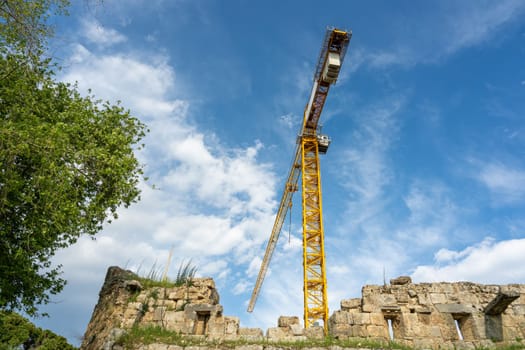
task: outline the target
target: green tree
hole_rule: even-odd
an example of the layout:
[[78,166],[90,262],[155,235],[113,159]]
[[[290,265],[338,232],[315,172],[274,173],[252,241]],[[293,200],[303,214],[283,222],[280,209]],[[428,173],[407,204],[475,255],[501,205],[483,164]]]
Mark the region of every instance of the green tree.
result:
[[76,348],[69,344],[65,338],[54,333],[48,330],[44,330],[36,326],[25,318],[13,312],[8,312],[0,311],[0,340],[0,350],[23,349],[56,350],[72,350]]
[[45,50],[46,45],[46,41],[53,33],[53,27],[49,25],[47,21],[51,13],[60,14],[65,14],[70,1],[66,0],[0,0],[0,45],[3,55],[8,48],[10,53],[16,52],[25,55],[25,59],[40,59]]
[[[82,97],[76,86],[55,81],[52,64],[42,58],[46,34],[50,33],[45,24],[45,16],[50,10],[50,5],[65,1],[37,0],[0,0],[0,60],[0,305],[0,309],[22,310],[31,315],[38,315],[37,305],[50,302],[50,295],[61,291],[66,282],[60,276],[60,266],[52,266],[51,259],[57,250],[73,244],[82,235],[95,235],[105,222],[117,217],[117,207],[126,207],[139,199],[138,184],[142,176],[142,167],[133,152],[141,147],[140,142],[145,133],[145,126],[121,106],[97,100],[92,96]],[[19,32],[7,27],[13,12],[23,30]],[[27,27],[39,28],[39,34],[27,34]],[[35,35],[30,41],[27,35]],[[39,11],[28,11],[34,7]]]

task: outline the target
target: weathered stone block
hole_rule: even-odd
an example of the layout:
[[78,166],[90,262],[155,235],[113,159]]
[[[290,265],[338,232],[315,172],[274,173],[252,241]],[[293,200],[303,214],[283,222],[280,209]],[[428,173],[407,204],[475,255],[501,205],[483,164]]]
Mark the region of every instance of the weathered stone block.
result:
[[418,317],[418,319],[421,324],[422,325],[426,326],[431,324],[431,318],[429,313],[417,313]]
[[180,299],[176,301],[175,308],[177,310],[184,310],[185,306],[188,305],[186,301],[181,299]]
[[142,284],[137,280],[126,280],[123,285],[126,290],[132,293],[139,292],[143,289]]
[[390,284],[393,285],[404,285],[412,283],[412,281],[410,277],[408,276],[400,276],[396,278],[390,280]]
[[[242,339],[248,340],[255,341],[263,340],[264,337],[262,329],[258,328],[248,328],[240,327],[238,333],[239,337]],[[248,350],[250,349],[245,349]],[[258,349],[253,349],[256,350]]]
[[267,339],[270,341],[278,341],[293,338],[293,336],[288,328],[280,327],[272,327],[267,329]]
[[167,308],[162,306],[160,306],[155,308],[154,313],[153,320],[156,321],[160,321],[164,320]]
[[131,302],[127,304],[127,309],[131,309],[138,310],[142,308],[142,302]]
[[341,310],[343,311],[347,311],[353,309],[359,309],[361,308],[362,300],[361,298],[354,298],[352,299],[345,299],[340,302]]
[[352,326],[348,324],[336,324],[330,328],[330,334],[335,337],[339,339],[346,339],[349,337],[354,337],[353,333]]
[[382,326],[386,325],[386,321],[383,313],[370,313],[369,315],[370,323],[371,325]]
[[379,338],[383,338],[386,340],[390,339],[389,338],[388,331],[386,327],[384,326],[372,325],[368,325],[366,328],[368,335],[366,336],[370,337]]
[[225,333],[225,321],[224,317],[211,317],[208,322],[208,326],[207,324],[209,334],[213,334],[218,336],[226,334]]
[[140,310],[134,307],[130,307],[132,308],[127,308],[124,313],[123,316],[124,319],[131,319],[134,321],[139,314]]
[[417,335],[417,332],[415,332],[415,329],[418,328],[419,320],[418,315],[415,313],[407,313],[402,315],[403,328],[404,328],[406,338],[407,337],[412,337]]
[[379,300],[379,304],[382,306],[387,305],[397,305],[397,301],[395,296],[392,294],[383,294]]
[[471,350],[476,349],[476,347],[473,343],[465,341],[454,341],[453,344],[455,350]]
[[501,288],[508,288],[508,287],[496,285],[478,285],[480,289],[483,293],[493,294],[497,294],[500,292]]
[[525,305],[523,304],[512,304],[511,306],[514,313],[514,314],[519,315],[525,315]]
[[438,326],[431,326],[431,336],[436,338],[440,338],[442,337],[441,328]]
[[435,343],[432,339],[431,339],[418,338],[414,339],[414,348],[419,349],[432,349],[437,347]]
[[168,299],[171,300],[179,300],[186,299],[185,292],[182,288],[181,288],[171,291],[168,295]]
[[288,327],[295,324],[299,324],[300,322],[298,317],[296,316],[280,316],[278,319],[278,327]]
[[180,323],[184,321],[185,319],[185,315],[183,311],[165,311],[165,312],[162,316],[164,320],[167,324],[174,323]]
[[380,308],[379,305],[373,304],[368,304],[364,303],[362,306],[362,311],[366,313],[376,312],[380,312]]
[[370,324],[370,314],[368,313],[357,313],[353,315],[353,323],[356,325],[366,325]]
[[416,313],[425,314],[430,314],[432,311],[429,307],[425,306],[417,306],[415,307],[415,311]]
[[471,314],[475,311],[470,305],[456,304],[435,304],[436,309],[440,312],[442,313],[461,314]]
[[230,317],[226,316],[224,317],[225,329],[225,334],[238,334],[239,326],[240,322],[238,317]]
[[299,324],[293,324],[289,326],[291,327],[290,328],[291,332],[294,336],[300,336],[304,335],[304,328]]
[[353,325],[352,328],[352,336],[355,337],[361,337],[366,338],[367,336],[367,326],[365,325]]
[[447,298],[445,294],[443,293],[430,293],[430,299],[433,304],[444,304],[447,302]]
[[141,291],[143,292],[140,292],[138,296],[136,296],[135,300],[137,301],[135,302],[143,303],[148,299],[147,294],[147,292],[145,291]]
[[398,304],[408,304],[409,300],[409,296],[407,292],[408,291],[403,290],[395,293],[394,296],[397,303]]
[[418,304],[423,305],[428,305],[432,304],[429,294],[424,292],[418,292],[417,295]]
[[331,322],[339,324],[346,324],[350,323],[349,320],[349,313],[346,311],[342,311],[338,310],[334,312],[330,318],[330,322]]
[[319,326],[310,326],[309,328],[305,329],[305,333],[304,331],[305,336],[309,339],[320,339],[324,338],[324,331],[323,327]]

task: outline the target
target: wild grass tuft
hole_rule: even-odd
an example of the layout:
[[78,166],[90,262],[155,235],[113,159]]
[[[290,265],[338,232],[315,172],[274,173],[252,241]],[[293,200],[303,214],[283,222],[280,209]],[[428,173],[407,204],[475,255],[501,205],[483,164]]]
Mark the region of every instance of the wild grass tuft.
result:
[[181,263],[178,270],[176,278],[174,282],[176,286],[179,286],[191,284],[192,281],[197,271],[197,266],[193,265],[191,260],[190,259],[187,263],[181,262]]
[[198,269],[195,265],[193,265],[191,259],[187,262],[181,262],[175,279],[173,280],[169,278],[163,278],[162,267],[155,262],[151,267],[148,272],[142,274],[142,262],[138,267],[136,272],[137,278],[144,288],[161,287],[166,288],[185,285],[190,287]]

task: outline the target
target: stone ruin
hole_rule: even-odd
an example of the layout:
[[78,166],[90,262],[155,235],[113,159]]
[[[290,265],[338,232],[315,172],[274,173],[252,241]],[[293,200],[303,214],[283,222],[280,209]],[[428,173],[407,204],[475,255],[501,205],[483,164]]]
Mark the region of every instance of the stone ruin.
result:
[[[329,320],[329,334],[338,339],[363,338],[384,342],[392,341],[412,347],[428,349],[490,347],[496,342],[515,343],[525,338],[525,285],[481,285],[467,282],[451,283],[432,283],[412,284],[409,277],[401,277],[384,286],[363,286],[361,298],[341,300],[341,309],[334,312]],[[277,327],[269,328],[265,335],[260,328],[240,328],[239,317],[223,316],[223,308],[219,303],[219,295],[211,278],[194,278],[191,284],[177,287],[154,287],[144,288],[135,273],[111,266],[108,271],[90,322],[88,326],[80,349],[86,350],[105,349],[121,349],[115,343],[118,338],[134,326],[160,326],[187,336],[215,340],[241,340],[258,342],[295,341],[324,338],[323,327],[315,326],[306,329],[302,328],[298,317],[280,316]]]
[[410,277],[400,277],[390,281],[390,285],[378,286],[370,285],[362,287],[362,298],[349,299],[341,301],[341,309],[333,313],[329,320],[330,333],[336,338],[362,337],[385,341],[391,340],[415,348],[446,348],[450,349],[461,348],[492,347],[494,342],[519,343],[525,338],[525,284],[500,285],[482,285],[468,282],[446,283],[430,283],[412,284]]

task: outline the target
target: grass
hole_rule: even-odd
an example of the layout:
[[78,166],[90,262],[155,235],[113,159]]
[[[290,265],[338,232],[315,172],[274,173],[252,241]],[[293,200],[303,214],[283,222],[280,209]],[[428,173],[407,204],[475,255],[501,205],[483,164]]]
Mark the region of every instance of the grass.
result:
[[123,346],[126,349],[133,349],[139,345],[146,345],[156,343],[169,344],[183,346],[200,346],[231,349],[238,346],[249,345],[255,345],[268,346],[289,349],[320,348],[327,348],[331,346],[338,346],[344,348],[392,349],[406,350],[410,350],[410,348],[393,342],[385,343],[363,339],[355,339],[341,340],[328,337],[321,339],[312,339],[301,341],[282,341],[278,342],[263,340],[257,341],[238,339],[240,340],[214,340],[199,336],[199,337],[186,336],[182,335],[178,332],[167,330],[159,326],[149,326],[143,327],[135,326],[124,335],[117,340],[116,344]]
[[[300,341],[272,341],[262,340],[258,341],[246,340],[213,340],[202,336],[196,337],[182,335],[178,332],[170,331],[158,326],[152,326],[140,327],[136,326],[131,329],[127,333],[117,340],[117,344],[122,346],[126,349],[133,349],[140,345],[145,345],[156,343],[178,345],[183,347],[194,346],[201,346],[209,348],[234,349],[235,347],[247,345],[258,345],[274,349],[279,348],[290,350],[310,348],[329,348],[333,346],[337,346],[342,348],[377,349],[386,349],[411,350],[412,348],[393,342],[388,343],[359,338],[352,338],[343,340],[330,337],[326,337],[322,339],[311,339]],[[491,348],[475,348],[479,350],[524,350],[523,344],[513,344],[511,345],[497,345]]]
[[189,260],[186,264],[183,260],[180,265],[175,279],[163,278],[160,265],[159,267],[155,262],[146,274],[141,273],[141,265],[137,270],[135,279],[139,281],[144,288],[148,288],[159,287],[163,288],[178,287],[186,285],[190,287],[197,271],[197,267]]
[[197,271],[197,267],[193,265],[192,264],[190,259],[186,264],[183,261],[179,267],[176,278],[174,282],[176,286],[188,285],[189,283],[191,286],[191,281],[192,281]]
[[134,326],[125,334],[119,338],[116,342],[116,344],[123,346],[127,349],[132,349],[134,345],[143,344],[145,345],[153,343],[158,342],[173,344],[178,344],[182,338],[180,334],[170,331],[158,326],[154,326],[142,327]]

